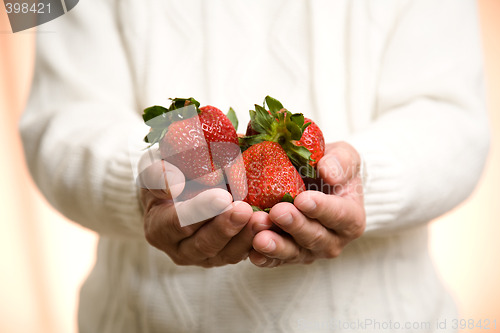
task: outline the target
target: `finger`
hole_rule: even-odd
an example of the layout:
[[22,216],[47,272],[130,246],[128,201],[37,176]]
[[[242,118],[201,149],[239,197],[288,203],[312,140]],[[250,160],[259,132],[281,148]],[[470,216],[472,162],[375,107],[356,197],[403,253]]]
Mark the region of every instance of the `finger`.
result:
[[306,191],[299,194],[294,200],[294,204],[307,218],[318,220],[321,224],[327,228],[335,231],[338,235],[353,239],[359,237],[364,232],[366,218],[361,197],[342,197],[333,195],[329,195],[316,191]]
[[339,184],[344,184],[358,175],[361,162],[361,158],[355,149],[350,145],[344,142],[338,142],[327,146],[326,153],[320,160],[317,165],[317,169],[320,177],[328,184],[332,185]]
[[230,193],[225,190],[218,188],[214,188],[202,192],[191,199],[179,202],[175,202],[174,206],[181,226],[185,226],[200,222],[215,217],[231,207],[232,201],[232,197]]
[[252,210],[250,206],[236,203],[232,208],[219,215],[206,223],[191,237],[184,239],[179,245],[179,253],[188,258],[195,261],[217,256],[233,237],[239,233],[245,226],[248,222],[252,214]]
[[288,262],[299,262],[306,256],[303,250],[290,236],[281,235],[269,230],[266,230],[258,233],[253,240],[253,249],[269,258],[277,259]]
[[[153,205],[148,209],[146,210],[144,218],[144,229],[146,240],[152,245],[169,253],[177,248],[178,244],[181,240],[191,236],[204,224],[202,223],[194,224],[184,227],[181,226],[179,222],[176,210],[172,201],[165,201],[162,203]],[[154,197],[148,190],[141,190],[145,192],[144,196]]]
[[[270,219],[291,236],[297,244],[311,251],[324,253],[328,257],[336,257],[341,249],[341,245],[338,236],[336,235],[316,220],[310,219],[304,215],[291,203],[279,203],[273,207],[269,213]],[[322,194],[322,192],[317,192]]]
[[[163,204],[152,207],[146,214],[145,219],[145,230],[148,241],[157,243],[166,244],[173,246],[177,246],[183,240],[193,235],[198,229],[202,227],[208,218],[202,218],[205,216],[213,217],[231,205],[231,196],[227,191],[219,189],[212,189],[201,193],[192,199],[175,204],[171,201]],[[187,223],[197,219],[199,223]]]
[[255,250],[251,250],[249,256],[250,261],[255,265],[259,267],[263,267],[270,268],[276,267],[282,264],[283,263],[280,259],[269,258]]
[[[267,213],[261,211],[252,213],[250,218],[244,229],[239,234],[232,238],[229,242],[219,254],[222,262],[233,264],[238,262],[247,258],[252,247],[252,242],[256,234],[261,231],[271,228],[273,224],[272,224]],[[243,202],[239,202],[242,204],[248,205],[251,210],[251,206]]]
[[269,217],[269,214],[266,213],[262,211],[257,211],[253,213],[248,225],[249,228],[251,228],[253,236],[254,236],[260,231],[269,229],[273,227],[273,224]]

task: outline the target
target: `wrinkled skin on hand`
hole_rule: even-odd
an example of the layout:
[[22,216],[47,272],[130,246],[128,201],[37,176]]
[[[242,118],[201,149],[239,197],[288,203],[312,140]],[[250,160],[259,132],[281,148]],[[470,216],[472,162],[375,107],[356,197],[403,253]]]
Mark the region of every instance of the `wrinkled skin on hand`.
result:
[[[293,204],[285,202],[279,203],[268,212],[253,212],[248,204],[242,201],[232,202],[231,194],[222,188],[209,189],[186,201],[174,203],[173,199],[178,197],[183,192],[185,184],[184,176],[176,167],[162,160],[156,160],[140,172],[139,181],[141,188],[140,198],[144,212],[144,225],[145,237],[150,244],[166,253],[177,265],[195,265],[205,267],[211,267],[237,263],[249,257],[252,263],[260,267],[274,267],[284,264],[304,264],[311,263],[318,259],[338,257],[348,243],[362,235],[365,229],[366,221],[363,199],[363,186],[360,174],[361,159],[356,150],[345,142],[327,144],[325,155],[318,163],[317,170],[324,183],[320,187],[323,191],[306,191],[299,194]],[[183,219],[201,221],[187,226],[180,226]]]
[[249,256],[251,261],[256,265],[262,267],[275,267],[283,264],[298,263],[311,263],[317,259],[338,257],[348,243],[362,235],[365,229],[366,221],[363,199],[363,186],[360,174],[361,159],[356,150],[350,145],[344,142],[338,142],[327,145],[325,155],[318,163],[318,172],[324,183],[321,187],[326,193],[319,191],[306,191],[299,194],[295,199],[294,203],[279,203],[272,208],[267,216],[263,216],[261,220],[268,220],[281,230],[265,230],[258,232],[253,241],[253,248]]
[[[146,240],[153,246],[163,251],[178,265],[193,265],[205,267],[211,267],[237,263],[247,258],[252,246],[253,237],[258,232],[271,227],[270,221],[252,213],[252,207],[243,201],[234,202],[230,193],[223,189],[217,188],[207,190],[188,200],[174,203],[173,199],[178,197],[184,190],[185,182],[183,174],[174,166],[162,160],[157,159],[143,169],[139,176],[140,198],[144,212],[144,230]],[[181,222],[186,220],[199,222],[185,226],[181,226]]]

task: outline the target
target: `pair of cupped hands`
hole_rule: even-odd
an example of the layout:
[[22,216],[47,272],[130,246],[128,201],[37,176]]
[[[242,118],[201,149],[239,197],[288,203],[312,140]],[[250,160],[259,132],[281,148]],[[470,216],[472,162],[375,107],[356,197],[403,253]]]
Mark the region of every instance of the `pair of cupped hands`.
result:
[[[180,195],[184,187],[184,177],[180,170],[165,161],[159,160],[143,170],[139,175],[140,197],[144,213],[144,230],[146,240],[153,246],[163,251],[178,265],[191,265],[210,267],[235,264],[248,258],[255,265],[261,267],[274,267],[284,264],[311,263],[317,259],[337,257],[348,243],[361,236],[365,228],[365,213],[363,201],[363,184],[359,173],[361,161],[358,152],[350,145],[344,142],[327,144],[324,157],[318,162],[317,170],[328,191],[305,191],[297,195],[293,203],[281,202],[272,207],[269,213],[261,211],[253,212],[252,207],[244,201],[234,201],[230,193],[222,188],[209,189],[186,201],[174,203],[173,199]],[[200,212],[215,217],[182,227],[179,216],[190,212]],[[159,182],[166,185],[162,187],[148,186]]]

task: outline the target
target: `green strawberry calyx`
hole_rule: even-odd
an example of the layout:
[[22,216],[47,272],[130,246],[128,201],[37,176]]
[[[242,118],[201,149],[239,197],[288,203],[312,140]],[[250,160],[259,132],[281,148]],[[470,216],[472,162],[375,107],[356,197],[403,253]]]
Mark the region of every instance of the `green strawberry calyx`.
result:
[[174,122],[186,119],[191,117],[194,115],[187,115],[189,112],[172,112],[172,111],[181,109],[190,105],[194,106],[198,115],[201,112],[199,108],[200,104],[197,100],[191,97],[192,98],[169,98],[172,102],[169,108],[157,105],[146,108],[143,113],[142,117],[145,123],[151,127],[150,131],[143,140],[151,146],[160,141],[164,137],[168,130],[168,127]]
[[238,128],[238,119],[235,111],[231,106],[230,108],[226,114],[227,117],[233,126],[235,130],[236,132]]
[[[281,202],[288,202],[293,204],[294,200],[294,198],[291,194],[287,192],[280,201]],[[260,207],[253,205],[251,205],[253,212],[259,211],[263,211],[269,213],[269,211],[272,209],[270,208],[261,209]]]
[[[312,178],[316,178],[316,173],[314,167],[309,164],[311,160],[311,152],[306,148],[295,143],[300,140],[304,131],[311,123],[305,123],[304,117],[302,113],[293,113],[284,108],[282,104],[277,100],[269,96],[266,96],[263,106],[255,105],[255,110],[250,110],[250,118],[251,126],[257,134],[246,136],[240,138],[240,146],[244,149],[255,144],[266,141],[271,141],[279,143],[285,151],[290,160],[303,176]],[[266,109],[266,103],[269,110],[269,113]]]

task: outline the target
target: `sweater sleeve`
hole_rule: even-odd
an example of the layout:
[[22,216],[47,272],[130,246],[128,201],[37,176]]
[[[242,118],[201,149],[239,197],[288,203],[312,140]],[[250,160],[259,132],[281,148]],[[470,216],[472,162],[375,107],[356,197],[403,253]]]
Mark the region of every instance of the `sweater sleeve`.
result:
[[[78,7],[61,17],[40,27],[37,32],[37,50],[34,80],[28,104],[20,122],[20,129],[27,162],[34,181],[51,204],[68,218],[101,234],[138,237],[142,234],[142,215],[131,165],[136,165],[142,147],[140,137],[131,138],[132,133],[137,133],[142,124],[135,100],[133,82],[126,53],[122,45],[114,9],[114,1],[98,1],[90,0],[81,2]],[[136,147],[130,142],[138,142]]]
[[450,210],[464,200],[471,193],[483,169],[489,146],[489,133],[483,95],[482,56],[479,37],[476,4],[474,0],[455,1],[451,0],[414,0],[405,5],[383,53],[380,73],[376,85],[376,94],[373,120],[369,125],[354,134],[349,141],[362,155],[364,163],[365,206],[367,214],[366,235],[381,235],[427,222]]

